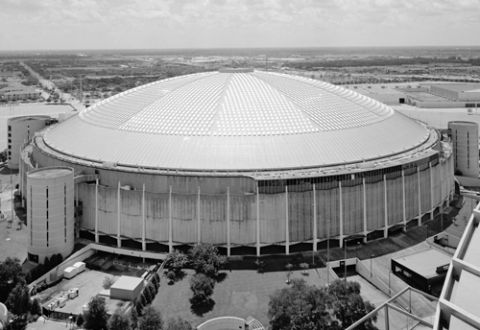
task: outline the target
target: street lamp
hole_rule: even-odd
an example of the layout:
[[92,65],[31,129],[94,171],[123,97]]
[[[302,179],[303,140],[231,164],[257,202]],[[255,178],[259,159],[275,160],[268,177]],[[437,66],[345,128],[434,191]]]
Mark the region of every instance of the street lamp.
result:
[[359,246],[360,246],[360,242],[357,242],[356,248],[355,251],[355,256],[358,260],[358,255],[357,251]]

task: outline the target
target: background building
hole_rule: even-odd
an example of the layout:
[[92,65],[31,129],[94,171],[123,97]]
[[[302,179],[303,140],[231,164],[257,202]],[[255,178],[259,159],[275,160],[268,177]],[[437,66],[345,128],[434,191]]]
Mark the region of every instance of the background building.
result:
[[480,107],[480,84],[455,84],[432,84],[430,87],[430,93],[437,95],[453,101],[466,102],[471,102],[472,104],[466,107]]
[[454,168],[456,173],[461,176],[465,176],[475,178],[479,178],[479,141],[478,124],[473,122],[454,121],[456,122],[449,122],[448,125],[449,133],[452,140],[454,159]]
[[67,166],[75,170],[75,196],[77,217],[82,229],[81,236],[110,245],[156,251],[168,251],[174,248],[185,249],[198,242],[215,243],[224,254],[253,254],[288,253],[319,248],[329,239],[342,246],[346,237],[359,234],[365,240],[387,236],[390,231],[421,223],[423,217],[431,218],[448,202],[453,190],[453,158],[450,144],[439,132],[414,121],[385,105],[350,90],[306,78],[249,70],[225,70],[172,78],[144,85],[102,101],[57,125],[48,127],[34,138],[23,154],[21,169],[21,194],[26,197],[25,173],[36,167]]

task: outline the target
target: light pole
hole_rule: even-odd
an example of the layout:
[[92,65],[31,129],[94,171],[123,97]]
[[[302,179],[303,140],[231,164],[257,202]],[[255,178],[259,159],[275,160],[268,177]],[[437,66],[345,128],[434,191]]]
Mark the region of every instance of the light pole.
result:
[[357,250],[358,252],[358,247],[360,246],[360,242],[357,242],[356,248],[355,251],[355,256],[358,260],[358,255]]

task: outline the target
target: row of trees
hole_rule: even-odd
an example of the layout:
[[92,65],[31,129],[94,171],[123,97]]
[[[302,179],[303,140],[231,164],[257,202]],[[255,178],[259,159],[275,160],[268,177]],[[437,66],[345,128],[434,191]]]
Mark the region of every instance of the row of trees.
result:
[[193,295],[190,300],[193,310],[201,311],[198,308],[204,308],[209,309],[214,303],[211,297],[213,294],[216,281],[219,274],[219,270],[225,265],[227,261],[225,256],[220,255],[217,248],[210,244],[196,244],[189,252],[188,256],[176,250],[169,254],[167,257],[166,267],[168,268],[167,277],[172,282],[181,274],[181,269],[189,265],[197,272],[190,278],[190,287]]
[[133,321],[136,322],[139,317],[143,316],[143,311],[146,307],[150,306],[153,301],[154,300],[160,286],[160,278],[158,274],[154,272],[151,282],[144,288],[142,292],[133,302],[132,314],[131,315]]
[[[333,282],[327,287],[320,288],[314,285],[307,285],[304,279],[293,279],[289,287],[276,291],[270,298],[268,314],[270,325],[272,330],[292,330],[296,329],[309,330],[318,330],[327,329],[336,330],[345,329],[364,316],[376,308],[369,301],[364,301],[360,294],[360,285],[356,282],[337,280]],[[377,318],[375,317],[361,324],[357,329],[362,330],[373,330],[377,329],[373,324]]]
[[29,272],[27,273],[25,278],[27,283],[30,283],[34,281],[63,262],[63,256],[59,253],[51,256],[51,258],[46,257],[43,264],[39,264]]
[[99,296],[95,296],[90,302],[88,308],[83,317],[78,319],[77,325],[82,326],[86,329],[93,330],[193,330],[191,324],[186,320],[180,317],[168,319],[165,323],[160,312],[150,305],[143,308],[141,312],[141,316],[134,318],[133,314],[134,308],[132,310],[132,314],[129,315],[123,311],[121,307],[117,308],[112,316],[109,317],[107,311],[104,300]]

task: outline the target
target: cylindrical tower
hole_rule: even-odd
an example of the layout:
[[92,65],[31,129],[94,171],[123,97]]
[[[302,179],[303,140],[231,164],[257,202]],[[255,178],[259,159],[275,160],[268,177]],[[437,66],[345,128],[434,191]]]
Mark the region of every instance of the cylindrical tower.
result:
[[477,123],[460,121],[448,122],[448,126],[453,143],[454,161],[454,166],[455,174],[469,177],[478,178],[479,174],[479,145],[478,141],[479,135],[478,130],[479,128]]
[[28,244],[28,259],[35,262],[43,263],[45,258],[59,253],[65,258],[73,251],[74,245],[74,169],[67,167],[48,167],[30,172],[27,177],[27,218],[29,231]]
[[15,117],[8,119],[8,167],[11,169],[18,169],[19,165],[19,150],[24,141],[34,136],[35,132],[42,130],[51,118],[47,116],[22,116],[18,117]]

